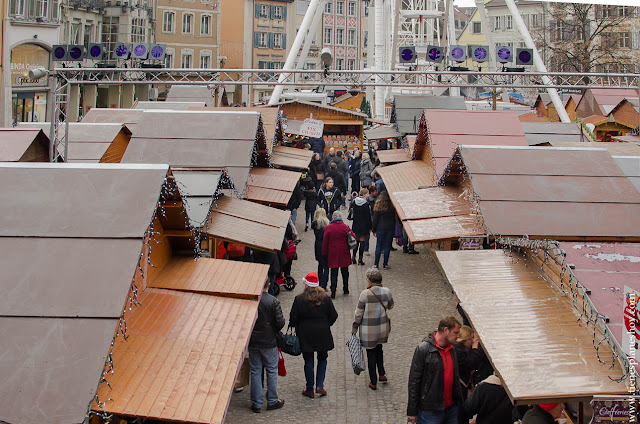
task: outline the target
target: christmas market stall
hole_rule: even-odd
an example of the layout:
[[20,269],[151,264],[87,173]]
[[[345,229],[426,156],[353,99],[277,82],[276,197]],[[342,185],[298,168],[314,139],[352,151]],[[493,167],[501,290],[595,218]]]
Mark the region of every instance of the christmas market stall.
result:
[[166,102],[186,102],[190,103],[197,102],[204,102],[206,107],[214,107],[216,104],[216,99],[211,89],[206,86],[186,85],[175,85],[171,86],[167,95]]
[[390,122],[396,125],[398,131],[403,134],[417,134],[423,112],[428,109],[466,110],[465,97],[440,96],[410,95],[395,95],[391,113]]
[[611,156],[640,156],[640,146],[634,143],[614,142],[590,142],[586,143],[574,142],[565,142],[551,141],[550,144],[554,147],[581,148],[598,148],[607,150]]
[[529,145],[548,145],[552,142],[582,142],[589,141],[583,134],[579,125],[575,123],[545,122],[521,122],[522,127]]
[[40,129],[0,128],[0,162],[49,162],[49,154],[50,145],[48,136]]
[[[126,125],[115,123],[69,123],[68,148],[68,152],[66,156],[66,161],[70,163],[74,162],[89,163],[119,163],[125,152],[131,138],[131,132]],[[51,124],[47,122],[41,122],[35,123],[20,123],[18,128],[38,128],[45,132],[50,130]],[[64,146],[59,146],[60,152],[64,156]],[[64,135],[64,126],[62,129]]]
[[621,168],[624,173],[630,180],[635,187],[640,191],[640,155],[636,156],[614,156],[613,158],[617,165]]
[[289,171],[281,169],[253,167],[250,172],[245,193],[245,198],[251,201],[277,207],[284,207],[288,204],[301,176],[300,172]]
[[119,123],[126,126],[133,134],[140,120],[144,111],[139,109],[104,108],[92,108],[84,115],[81,121],[83,123]]

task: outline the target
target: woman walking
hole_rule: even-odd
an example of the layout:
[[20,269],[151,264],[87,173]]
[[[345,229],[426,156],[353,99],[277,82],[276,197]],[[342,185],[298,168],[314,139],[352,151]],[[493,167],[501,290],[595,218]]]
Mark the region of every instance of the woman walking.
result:
[[378,269],[381,253],[384,252],[384,258],[383,265],[384,269],[391,269],[388,263],[395,226],[395,210],[391,202],[387,191],[384,191],[379,194],[374,206],[372,224],[372,233],[377,239],[376,243],[375,260],[374,267]]
[[349,232],[355,237],[353,233],[342,220],[342,213],[338,210],[333,213],[332,220],[325,230],[322,249],[322,254],[327,257],[328,266],[330,270],[331,292],[331,299],[335,298],[337,288],[338,268],[342,274],[343,288],[344,295],[349,294],[348,279],[349,281],[349,272],[348,268],[352,262],[346,234]]
[[369,387],[376,391],[378,380],[386,384],[387,380],[384,364],[382,345],[388,341],[390,330],[390,320],[386,312],[394,307],[394,301],[390,289],[382,286],[382,274],[378,269],[372,268],[366,272],[367,284],[367,289],[361,292],[355,313],[355,317],[352,326],[352,333],[355,334],[360,328],[360,340],[367,353],[367,360],[370,379]]
[[[306,386],[301,395],[314,399],[314,386],[315,382],[315,393],[325,397],[327,393],[324,387],[324,381],[326,372],[328,352],[334,348],[333,340],[330,328],[338,318],[338,314],[331,300],[324,289],[319,286],[318,277],[313,273],[309,273],[303,280],[305,287],[303,292],[295,297],[290,314],[290,325],[295,328],[300,341],[301,350],[304,360],[304,367]],[[317,352],[317,368],[314,382],[314,352]]]
[[340,209],[341,201],[342,194],[338,188],[334,186],[334,182],[333,178],[329,177],[325,179],[323,184],[318,193],[318,206],[324,209],[326,213],[327,217],[332,216],[333,212]]
[[374,169],[374,166],[370,159],[370,155],[368,153],[364,153],[361,160],[359,177],[362,187],[367,187],[373,183],[372,173]]
[[352,158],[349,165],[350,173],[352,183],[351,192],[358,192],[361,186],[360,183],[361,158],[361,154],[359,150],[356,149]]
[[353,250],[352,263],[356,265],[356,254],[359,250],[358,261],[358,265],[364,265],[363,256],[365,249],[365,244],[372,227],[371,213],[368,201],[369,192],[367,188],[362,188],[359,193],[359,194],[350,205],[352,212],[353,219],[352,228],[356,236],[357,244],[356,248]]
[[315,188],[315,184],[309,179],[305,184],[303,193],[305,200],[305,227],[304,231],[307,231],[310,223],[314,218],[314,213],[317,207],[318,199],[318,193]]
[[321,185],[325,178],[325,172],[324,165],[322,161],[319,153],[315,153],[310,164],[310,175],[315,187],[316,191],[318,191]]
[[329,276],[329,269],[327,259],[327,257],[323,255],[323,244],[325,228],[329,225],[329,221],[323,208],[317,208],[314,214],[314,220],[312,223],[311,227],[315,235],[315,242],[314,247],[316,260],[318,263],[318,274],[320,288],[321,287],[326,290]]

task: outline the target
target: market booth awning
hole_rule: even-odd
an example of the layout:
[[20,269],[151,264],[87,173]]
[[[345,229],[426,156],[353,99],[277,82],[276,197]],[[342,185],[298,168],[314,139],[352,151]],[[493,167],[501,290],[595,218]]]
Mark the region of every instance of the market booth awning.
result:
[[309,168],[314,152],[310,150],[283,146],[275,146],[270,160],[271,165],[275,167],[292,168],[294,169],[305,170]]
[[249,200],[260,203],[277,206],[286,206],[288,203],[301,176],[300,172],[289,171],[271,168],[256,168],[251,169],[247,185],[246,198]]
[[403,149],[393,149],[391,150],[380,150],[376,152],[381,164],[387,165],[410,161],[411,159],[407,150]]
[[505,254],[502,250],[483,250],[479,251],[463,251],[435,252],[435,256],[480,339],[484,349],[512,401],[517,404],[528,404],[590,400],[595,395],[628,394],[626,384],[613,381],[621,378],[625,373],[617,361],[612,363],[612,350],[605,342],[599,346],[599,358],[606,358],[605,363],[598,361],[592,329],[578,323],[580,314],[572,305],[571,300],[532,266],[527,266],[522,258],[518,261]]
[[398,131],[395,125],[392,124],[390,125],[379,126],[375,128],[364,130],[365,137],[369,140],[376,140],[392,138],[400,138],[404,135]]
[[0,162],[49,162],[49,138],[43,131],[37,128],[33,129],[7,128],[0,128]]
[[126,126],[133,133],[136,128],[138,123],[141,118],[144,111],[136,109],[108,108],[91,108],[83,117],[81,121],[83,123],[119,123]]
[[389,193],[416,190],[420,188],[428,187],[437,185],[436,177],[432,167],[427,163],[420,160],[414,160],[406,162],[392,165],[377,167],[376,170],[382,178]]
[[274,252],[281,249],[290,215],[289,211],[282,210],[273,208],[249,201],[236,199],[224,196],[217,200],[217,203],[211,212],[209,224],[206,230],[210,238],[238,243],[247,246],[265,251]]

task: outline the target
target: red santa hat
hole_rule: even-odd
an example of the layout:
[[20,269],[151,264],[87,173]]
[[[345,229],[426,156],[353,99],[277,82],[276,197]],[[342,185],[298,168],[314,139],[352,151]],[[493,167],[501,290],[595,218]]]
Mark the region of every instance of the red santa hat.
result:
[[555,408],[558,404],[559,403],[549,403],[547,404],[539,404],[540,408],[548,412]]
[[317,274],[314,272],[312,272],[308,274],[303,278],[303,281],[307,286],[312,287],[318,287],[319,285],[319,280]]

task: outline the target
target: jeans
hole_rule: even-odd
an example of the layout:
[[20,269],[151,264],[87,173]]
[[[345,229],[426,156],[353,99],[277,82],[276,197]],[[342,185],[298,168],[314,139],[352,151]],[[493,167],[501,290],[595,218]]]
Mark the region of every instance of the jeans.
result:
[[457,424],[457,418],[458,406],[454,405],[442,411],[427,411],[419,410],[418,417],[418,424]]
[[291,220],[295,226],[296,223],[297,217],[297,209],[293,209],[291,212]]
[[319,286],[326,290],[329,277],[329,271],[327,258],[325,256],[321,256],[318,262],[318,272]]
[[340,268],[330,268],[331,286],[331,293],[335,293],[337,289],[338,269],[340,269],[342,275],[343,285],[343,290],[346,295],[349,291],[348,286],[349,276],[349,272],[348,267],[344,267]]
[[306,213],[305,221],[305,225],[308,226],[311,221],[312,223],[313,219],[314,211],[305,211]]
[[381,254],[384,250],[384,257],[383,266],[387,266],[389,258],[391,246],[393,238],[394,231],[378,231],[376,234],[377,239],[375,255],[375,265],[379,267],[379,262]]
[[266,370],[267,396],[267,405],[274,405],[278,400],[277,384],[278,382],[278,364],[279,356],[277,347],[271,348],[259,349],[249,348],[250,380],[251,392],[250,394],[253,405],[260,408],[263,404],[264,392],[262,377],[264,368]]
[[[314,388],[314,352],[302,352],[304,360],[304,369],[306,381],[306,391],[313,392]],[[315,377],[315,388],[324,388],[324,381],[326,373],[328,352],[326,351],[317,351],[317,357],[318,361],[317,370]]]
[[387,375],[384,368],[382,344],[378,344],[375,348],[371,349],[366,349],[368,370],[369,372],[370,380],[373,385],[377,385],[377,379],[378,375],[382,376]]

